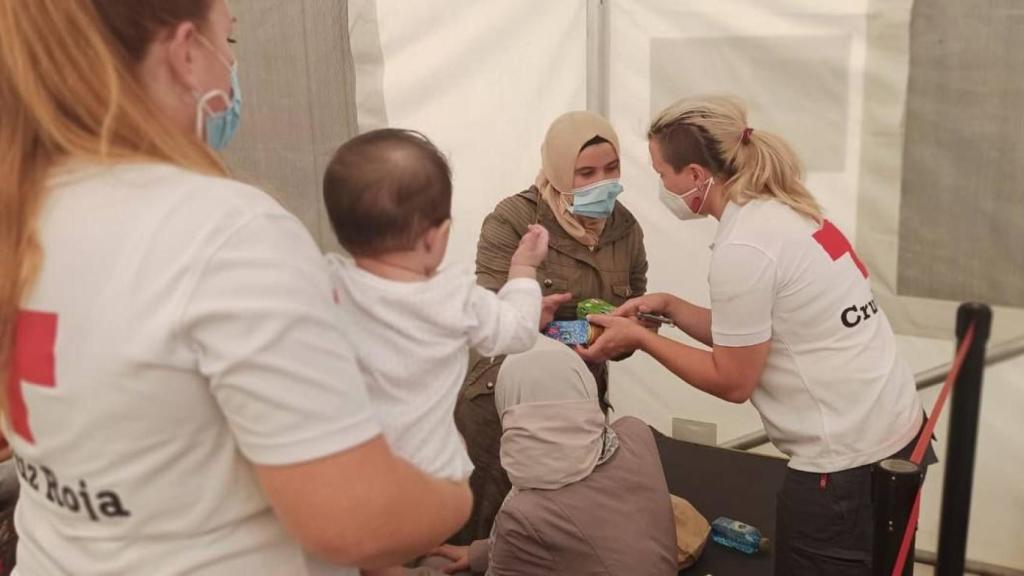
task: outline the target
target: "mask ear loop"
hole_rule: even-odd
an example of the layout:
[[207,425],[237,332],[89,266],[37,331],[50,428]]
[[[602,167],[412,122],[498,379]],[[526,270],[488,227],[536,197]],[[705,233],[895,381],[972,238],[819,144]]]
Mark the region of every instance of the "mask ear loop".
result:
[[209,106],[209,102],[215,98],[220,97],[226,105],[225,110],[231,106],[231,101],[227,94],[221,90],[214,90],[201,97],[198,97],[197,109],[195,127],[196,135],[201,139],[205,137],[203,129],[206,116],[212,116],[215,114]]
[[[225,102],[225,110],[231,108],[232,104],[232,97],[220,89],[211,91],[200,97],[197,96],[196,133],[197,137],[204,138],[203,124],[205,119],[204,112],[209,116],[213,116],[215,114],[207,103],[214,98],[219,97]],[[200,40],[214,55],[220,62],[234,72],[234,67],[236,63],[230,62],[219,53],[211,42],[204,34],[197,32],[196,35]]]
[[573,208],[574,202],[566,201],[565,197],[568,196],[571,198],[574,198],[574,192],[565,193],[559,192],[559,200],[567,210],[571,213]]
[[704,192],[699,208],[694,212],[700,215],[706,205],[707,200],[710,193],[710,189],[714,184],[714,177],[711,175],[707,181],[707,186]]

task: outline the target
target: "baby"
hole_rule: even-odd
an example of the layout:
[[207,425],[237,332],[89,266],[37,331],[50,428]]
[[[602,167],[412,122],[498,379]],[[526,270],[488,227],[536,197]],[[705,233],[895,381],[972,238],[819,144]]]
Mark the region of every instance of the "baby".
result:
[[[548,231],[535,224],[521,240],[510,264],[509,280],[497,294],[476,285],[474,276],[439,268],[446,251],[451,225],[451,172],[445,157],[425,136],[413,131],[385,128],[360,135],[341,146],[327,167],[323,185],[324,201],[337,239],[352,258],[330,253],[327,258],[335,286],[335,295],[371,398],[391,448],[429,475],[460,481],[467,479],[473,468],[453,419],[454,406],[466,373],[470,346],[486,356],[520,353],[531,348],[539,334],[542,292],[536,280],[536,268],[544,261],[548,248]],[[364,572],[364,574],[402,574],[400,568]]]

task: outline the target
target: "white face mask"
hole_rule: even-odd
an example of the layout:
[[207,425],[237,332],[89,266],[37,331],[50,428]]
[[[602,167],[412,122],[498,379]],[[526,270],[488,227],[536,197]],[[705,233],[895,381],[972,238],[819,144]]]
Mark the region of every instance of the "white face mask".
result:
[[701,191],[701,185],[698,185],[689,191],[681,195],[677,195],[667,190],[662,183],[660,187],[660,192],[659,196],[662,203],[680,220],[689,220],[701,218],[707,215],[701,213],[705,207],[708,194],[714,182],[714,178],[710,177],[705,183],[703,192],[699,203],[694,210],[685,198]]

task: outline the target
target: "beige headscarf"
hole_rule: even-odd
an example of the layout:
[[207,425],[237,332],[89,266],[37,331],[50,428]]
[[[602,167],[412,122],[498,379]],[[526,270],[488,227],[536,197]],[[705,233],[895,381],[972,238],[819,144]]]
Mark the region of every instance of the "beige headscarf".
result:
[[[539,337],[534,347],[525,353],[507,356],[499,371],[494,392],[494,402],[502,424],[500,457],[502,466],[508,474],[512,487],[502,504],[502,508],[522,490],[537,489],[557,489],[589,476],[596,466],[608,460],[618,447],[618,437],[608,425],[599,405],[596,381],[579,356],[570,348],[547,337]],[[491,547],[493,547],[496,522],[490,532]]]
[[[503,433],[501,439],[501,464],[508,474],[513,487],[504,501],[503,506],[524,489],[557,489],[585,478],[613,455],[619,445],[618,437],[608,425],[597,401],[597,387],[593,376],[579,356],[566,345],[542,336],[531,351],[506,357],[499,372],[494,393],[495,406],[501,418]],[[680,568],[692,565],[701,555],[710,530],[708,522],[685,500],[672,496],[671,500],[676,524],[677,562]],[[493,548],[494,527],[491,536]]]
[[525,353],[507,357],[499,372],[495,389],[495,404],[502,421],[501,463],[515,489],[556,489],[580,480],[589,475],[597,465],[608,459],[619,445],[615,433],[608,427],[598,402],[597,387],[593,376],[576,353],[566,346],[549,338],[541,337],[533,349]]
[[572,191],[576,160],[584,144],[597,136],[609,141],[618,153],[619,145],[617,134],[606,119],[594,113],[583,111],[573,111],[558,117],[549,128],[541,148],[542,168],[536,181],[536,185],[561,226],[571,236],[587,247],[596,247],[606,221],[602,219],[579,217],[572,214],[560,193],[568,194]]

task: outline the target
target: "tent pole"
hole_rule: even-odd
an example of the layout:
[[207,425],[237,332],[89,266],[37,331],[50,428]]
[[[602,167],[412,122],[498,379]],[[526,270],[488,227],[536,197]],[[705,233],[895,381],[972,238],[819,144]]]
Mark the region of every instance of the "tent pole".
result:
[[608,21],[608,0],[587,0],[586,13],[587,18],[586,83],[587,110],[601,115],[607,118],[609,113],[608,89],[609,85],[608,73],[609,69],[609,49],[610,39]]

